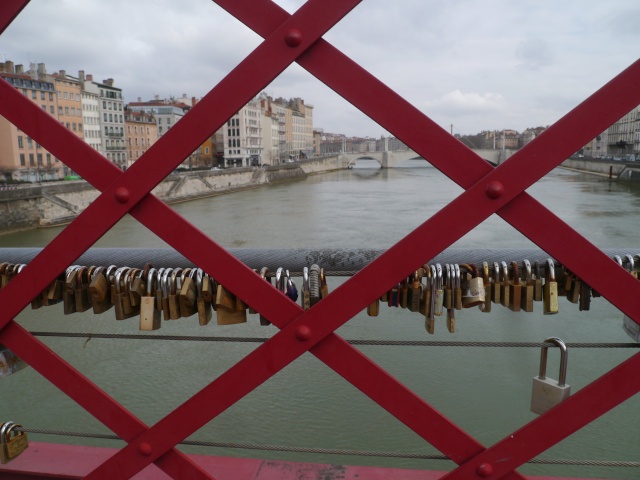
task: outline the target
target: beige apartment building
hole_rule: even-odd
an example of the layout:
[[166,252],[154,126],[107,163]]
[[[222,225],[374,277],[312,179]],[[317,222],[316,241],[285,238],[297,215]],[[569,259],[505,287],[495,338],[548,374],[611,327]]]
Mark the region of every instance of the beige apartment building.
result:
[[155,118],[152,113],[148,113],[143,111],[134,111],[125,107],[125,129],[127,156],[126,167],[130,166],[142,156],[150,146],[154,144],[158,138],[158,127]]
[[[63,166],[61,162],[29,136],[0,115],[0,182],[13,180],[35,182],[63,178]],[[49,81],[45,76],[44,65],[33,66],[29,71],[25,72],[23,65],[14,65],[10,60],[0,64],[0,77],[12,85],[27,98],[39,106],[47,113],[58,119],[58,101],[54,81]]]

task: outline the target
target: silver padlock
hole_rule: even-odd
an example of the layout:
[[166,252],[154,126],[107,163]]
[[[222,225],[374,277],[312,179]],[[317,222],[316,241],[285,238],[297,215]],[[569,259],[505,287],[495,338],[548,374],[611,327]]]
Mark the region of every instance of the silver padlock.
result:
[[[570,396],[570,385],[566,385],[566,378],[568,355],[567,348],[564,342],[560,339],[556,337],[551,337],[544,340],[545,345],[542,346],[539,375],[533,378],[533,382],[531,406],[531,411],[537,414],[542,414],[553,407],[565,400]],[[547,343],[552,343],[560,348],[560,368],[559,381],[546,377],[546,373],[547,355],[548,347]]]

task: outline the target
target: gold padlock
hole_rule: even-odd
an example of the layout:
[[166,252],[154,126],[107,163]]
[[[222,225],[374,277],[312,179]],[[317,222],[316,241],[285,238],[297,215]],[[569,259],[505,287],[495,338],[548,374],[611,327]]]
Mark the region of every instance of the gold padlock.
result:
[[28,448],[28,442],[27,433],[17,430],[22,428],[22,426],[13,422],[9,421],[4,423],[0,426],[0,463],[5,464],[14,459],[22,453]]

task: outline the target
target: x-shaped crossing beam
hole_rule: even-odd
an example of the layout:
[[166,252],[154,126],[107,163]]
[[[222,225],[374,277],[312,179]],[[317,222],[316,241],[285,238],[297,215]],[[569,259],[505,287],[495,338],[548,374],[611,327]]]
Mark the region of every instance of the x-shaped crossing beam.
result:
[[[301,332],[306,332],[309,334],[309,338],[302,340],[309,345],[311,341],[312,342],[318,341],[323,337],[320,335],[316,335],[316,325],[314,324],[312,329],[311,329],[308,333],[306,329],[302,328],[298,328],[294,330],[292,328],[286,327],[285,330],[288,330],[290,334],[291,333],[293,332],[295,337],[296,335],[299,339],[299,337],[304,336],[303,337],[307,335],[302,335]],[[387,277],[387,282],[390,286],[394,281],[403,276],[406,276],[406,272],[408,271],[412,271],[414,268],[414,266],[402,270],[399,268],[395,271],[394,272],[392,268],[384,268],[384,265],[382,268],[387,275],[391,275],[391,277]],[[306,54],[300,57],[299,58],[300,63],[304,65],[304,62],[310,61],[311,64],[313,64],[314,58],[314,54],[316,54],[320,55],[319,51],[321,51],[320,45],[324,46],[326,42],[320,41],[315,45],[313,49],[309,50]],[[337,325],[330,330],[328,330],[326,334],[329,334],[329,337],[327,337],[327,340],[323,341],[322,344],[317,347],[313,349],[312,348],[312,352],[318,355],[318,352],[322,352],[324,350],[320,347],[324,347],[331,344],[330,339],[335,343],[335,340],[332,339],[336,336],[335,335],[330,333],[331,332],[340,325]],[[431,220],[421,227],[420,227],[410,235],[408,238],[402,241],[410,245],[416,242],[414,241],[420,237],[420,229],[424,230],[424,228],[426,224],[433,221],[433,219],[431,219]],[[138,219],[138,215],[140,212],[135,213],[137,212],[135,211],[141,210],[144,212],[146,212],[143,207],[146,207],[146,205],[153,202],[148,199],[153,198],[155,198],[150,196],[145,199],[142,203],[135,207],[136,208],[130,212]],[[437,246],[435,246],[431,249],[432,251],[422,254],[421,260],[417,262],[415,260],[411,261],[412,263],[419,264],[423,263],[425,259],[429,259],[430,258],[436,254],[441,250],[436,250]],[[377,295],[372,294],[374,293],[369,292],[369,296],[370,298],[365,302],[360,305],[356,310],[354,314],[361,310],[368,303],[381,293],[383,293],[381,289],[377,294]],[[340,291],[344,291],[345,287],[343,285],[343,287],[332,294],[329,298],[322,302],[323,303],[321,304],[326,306],[325,310],[329,311],[330,310],[329,305],[331,297],[338,296],[338,292]],[[264,15],[263,19],[264,18],[275,19],[279,14],[281,17],[281,14],[276,12],[272,9],[272,10],[268,15]],[[312,314],[312,310],[299,319],[294,322],[298,324],[302,323],[302,320],[304,316],[310,317],[309,322],[313,321],[314,317]],[[362,275],[362,281],[365,281],[366,276],[365,275],[365,271],[369,271],[374,270],[373,265],[374,267],[374,263],[360,273],[358,276]],[[375,394],[375,388],[371,388],[367,387],[362,389],[364,391],[374,398]],[[428,158],[437,166],[447,173],[446,171],[446,167],[444,168],[443,169],[442,165],[438,165],[436,161],[433,160],[433,151],[431,151],[432,153],[431,155],[426,158]],[[281,301],[279,302],[283,304],[282,305],[278,305],[278,308],[275,310],[280,310],[280,312],[279,313],[283,316],[280,318],[284,317],[283,310],[287,310],[283,302]],[[147,221],[145,224],[151,228],[157,233],[159,233],[160,232],[156,230],[149,224],[154,222],[152,219],[151,221]],[[512,192],[507,192],[509,191],[505,190],[505,194],[507,194],[512,193],[512,199],[515,195],[513,192],[518,192],[518,191],[515,187]],[[597,284],[594,281],[593,285],[601,291],[607,296],[605,292],[605,289],[599,288]],[[176,243],[168,242],[171,244],[175,247],[179,249],[177,245],[175,244],[180,244],[181,242],[180,242],[176,239],[174,239]],[[388,251],[386,255],[392,257],[388,260],[388,264],[389,263],[394,261],[393,255],[391,255]],[[198,262],[194,260],[193,256],[190,254],[191,258],[194,263],[198,263],[206,268],[206,264]],[[344,374],[347,372],[342,372],[338,367],[334,368],[346,378],[349,378]],[[590,136],[586,135],[586,132],[585,135],[585,141],[581,142],[586,144],[586,140],[595,136],[595,134]],[[414,144],[410,142],[406,142],[410,144],[414,147],[415,150],[421,153],[419,149],[415,146],[418,144]],[[282,338],[282,334],[286,332],[283,330],[280,334],[276,335],[272,341],[276,339],[279,335],[281,339]],[[216,275],[213,276],[215,276],[223,281],[226,284],[222,274],[221,272],[220,276]],[[489,203],[493,203],[493,206],[497,206],[496,205],[497,202],[498,204],[500,199],[495,199],[494,201]],[[446,450],[442,450],[446,453],[453,459],[455,460],[456,455],[449,455]],[[304,33],[305,35],[307,34],[307,30],[305,28],[301,28],[300,31]],[[408,135],[404,131],[405,135],[397,135],[401,138],[405,138],[406,139]],[[283,322],[278,322],[274,321],[278,326],[285,325],[285,323]],[[398,127],[396,128],[389,128],[390,132],[395,130],[397,131],[401,129]],[[539,206],[535,205],[535,201],[532,202],[534,202],[533,206],[529,205],[530,209],[533,208],[539,208],[537,207]],[[166,229],[162,232],[170,237],[171,237],[170,232],[166,232]],[[74,166],[74,169],[80,173],[84,176],[86,176],[85,174],[81,173],[79,169]],[[455,241],[455,237],[453,240],[449,240],[451,241],[442,247],[443,250],[450,242]],[[498,170],[504,170],[507,165],[506,163],[504,166],[499,168]],[[477,162],[479,159],[471,154],[474,158],[474,161],[479,165]],[[556,219],[557,221],[554,223],[559,223],[560,226],[564,225],[560,221]],[[320,303],[318,306],[314,307],[314,311],[318,310],[320,306]],[[344,321],[348,320],[348,318],[351,318],[351,314],[347,319],[341,320],[343,324],[345,322]],[[304,327],[309,328],[308,325],[299,325],[299,327]],[[321,314],[319,312],[316,317],[319,321],[319,318]],[[618,116],[612,119],[614,120],[620,116],[622,116],[615,114],[615,113],[611,115],[616,115]],[[397,250],[398,246],[397,246],[390,250],[390,252],[393,250]],[[240,289],[238,289],[238,295],[239,293],[242,297],[242,293]],[[520,206],[520,210],[523,210],[526,205],[524,206]],[[508,199],[504,198],[504,193],[503,196],[505,205],[507,200]],[[265,305],[264,312],[268,311],[267,310],[267,305]],[[483,217],[483,218],[478,220],[477,224],[478,223],[483,219],[486,218],[487,217]],[[440,442],[435,442],[437,443],[431,442],[435,444],[434,445],[438,446],[438,443],[442,443]],[[316,61],[320,66],[322,63],[321,61]],[[448,432],[449,435],[453,433],[450,429]],[[374,119],[378,119],[379,120],[376,116],[371,115]],[[47,146],[44,142],[41,142],[46,148]],[[464,155],[468,156],[470,154],[468,153],[464,153],[463,151]],[[484,167],[485,166],[486,168],[486,164],[485,163],[481,161]],[[183,121],[185,123],[188,117],[186,117]],[[269,318],[278,318],[276,317],[272,317],[268,314]],[[154,427],[153,428],[152,430],[157,428],[159,424]],[[512,222],[513,225],[517,227],[519,226]],[[253,4],[251,8],[255,8],[255,4]],[[114,196],[118,194],[118,192],[114,192]],[[258,310],[262,308],[256,304],[256,306],[258,306]],[[597,131],[599,132],[605,128],[600,128],[601,129]],[[553,219],[556,218],[551,215],[550,217]],[[279,312],[274,312],[277,317],[278,313]],[[469,439],[467,439],[467,446],[469,443]],[[347,98],[353,101],[348,95]],[[556,255],[557,258],[560,258],[560,255]],[[335,303],[337,304],[338,300],[335,300],[334,304]],[[374,392],[374,393],[373,397],[370,392]],[[38,139],[38,137],[34,135],[34,138]],[[91,181],[90,177],[85,177],[88,179]],[[460,178],[456,180],[460,183]],[[376,263],[380,262],[381,264],[380,258]],[[166,419],[165,420],[170,423],[170,420]],[[160,445],[154,445],[154,447],[158,447]],[[471,165],[470,163],[469,168],[472,169]],[[552,251],[552,249],[547,249],[548,251]],[[297,308],[298,312],[297,312],[299,315],[299,308]],[[458,454],[461,448],[458,448]],[[265,12],[263,13],[267,13],[266,10],[266,6],[265,8]],[[329,86],[332,86],[329,82],[325,82],[331,85]],[[384,122],[380,122],[380,123],[384,125]],[[121,191],[120,189],[120,194],[122,194],[122,189]],[[122,198],[122,195],[119,195],[121,196],[117,198]],[[466,233],[466,229],[463,233],[462,234]],[[418,256],[422,253],[417,253]],[[200,425],[199,425],[195,428],[199,428]],[[331,70],[327,68],[326,68],[325,70]],[[629,77],[628,73],[627,75],[627,79]],[[626,109],[628,110],[632,107],[630,107]],[[427,122],[427,126],[429,126],[428,121]],[[454,152],[456,148],[454,145]],[[498,180],[493,180],[498,182],[500,181]],[[463,196],[467,194],[463,194],[460,198]],[[484,197],[485,202],[486,201],[486,197]],[[471,228],[475,225],[472,225],[472,226],[468,228]],[[520,196],[525,195],[526,197],[526,194],[523,194]],[[251,283],[251,279],[246,279],[249,280]],[[376,292],[378,288],[379,287],[376,287]],[[446,140],[450,142],[450,139]],[[414,245],[415,248],[418,245]],[[395,256],[398,256],[396,252]],[[387,264],[387,266],[391,267],[391,266]],[[245,272],[241,274],[245,275]],[[394,278],[393,275],[397,275]],[[358,288],[356,287],[352,287],[356,289]],[[269,372],[267,372],[267,375],[269,375]],[[172,417],[175,414],[171,414]],[[169,445],[170,449],[172,445]],[[477,448],[477,445],[473,447]],[[462,463],[459,460],[458,463]],[[335,57],[333,60],[336,61]],[[554,165],[550,167],[553,168]],[[148,219],[144,218],[146,219],[144,220],[150,220]],[[376,275],[374,274],[376,273],[372,274],[370,275]],[[637,71],[635,74],[637,75]],[[458,142],[454,142],[452,143],[456,143]],[[547,172],[543,172],[543,174],[545,173]],[[116,191],[118,187],[116,187]],[[514,203],[516,202],[512,202],[512,204]],[[499,213],[503,213],[502,211]],[[144,217],[144,213],[142,216]],[[422,232],[424,235],[424,231]],[[256,297],[256,301],[258,300]],[[285,340],[285,344],[287,343]],[[315,57],[316,59],[317,60],[317,57]],[[365,110],[366,112],[366,109],[362,109]],[[575,150],[574,148],[572,151]],[[512,161],[509,162],[513,163]],[[491,211],[489,214],[492,213]],[[511,187],[511,185],[508,186]],[[166,237],[165,240],[167,240]],[[576,273],[578,273],[577,270]],[[231,282],[228,283],[231,284]],[[356,382],[353,383],[356,384]],[[366,391],[369,390],[369,392]],[[426,406],[425,409],[427,409]],[[469,458],[468,455],[467,458]],[[424,121],[423,124],[424,126]],[[490,166],[489,169],[490,171]],[[484,179],[483,182],[485,181]],[[538,207],[541,208],[543,207]],[[435,218],[438,216],[434,217]],[[277,359],[280,360],[282,359]],[[357,377],[357,372],[356,375]],[[260,380],[263,381],[265,380]],[[216,383],[215,381],[214,384]],[[148,455],[151,456],[153,455]]]

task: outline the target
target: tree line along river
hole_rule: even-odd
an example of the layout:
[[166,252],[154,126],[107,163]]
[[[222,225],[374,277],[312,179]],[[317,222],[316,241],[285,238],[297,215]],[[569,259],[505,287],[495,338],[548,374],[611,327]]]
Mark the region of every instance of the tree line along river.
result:
[[[384,170],[360,168],[317,175],[301,180],[179,204],[171,207],[225,248],[318,248],[387,249],[461,193],[461,189],[435,169],[411,162],[404,168]],[[305,354],[193,435],[190,440],[423,454],[440,453],[310,354]],[[536,417],[529,409],[532,379],[538,372],[540,349],[442,346],[358,346],[360,350],[484,445],[495,443]],[[237,343],[50,337],[39,338],[147,424],[154,424],[261,343]],[[515,312],[496,306],[489,315],[474,309],[458,312],[456,333],[449,333],[442,318],[437,321],[434,335],[427,335],[422,315],[381,305],[378,318],[360,313],[337,331],[345,339],[417,340],[509,342],[540,342],[553,335],[567,342],[632,342],[622,330],[622,314],[602,298],[595,298],[588,313],[560,297],[560,315],[544,316],[538,303],[533,313]],[[631,254],[638,254],[640,189],[633,185],[612,183],[597,177],[556,169],[527,191],[600,248],[629,248]],[[112,433],[30,368],[2,380],[0,421],[10,419],[31,428],[100,433]],[[638,414],[639,400],[636,396],[543,454],[541,458],[591,460],[637,461]],[[64,316],[60,307],[24,310],[16,320],[30,331],[139,334],[137,320],[115,322],[112,310],[99,316],[89,313]],[[450,461],[280,452],[180,445],[185,452],[304,461],[448,470],[454,467]],[[575,349],[569,351],[567,380],[574,393],[635,353],[637,349]],[[451,246],[456,249],[536,248],[529,240],[495,215]],[[200,327],[195,318],[163,323],[159,335],[271,337],[278,329],[260,326],[257,315],[249,315],[248,324]],[[167,247],[165,243],[128,215],[96,243],[95,247]],[[526,474],[629,479],[638,477],[638,468],[529,464],[519,470]],[[0,247],[44,247],[63,227],[22,232],[0,236]],[[121,446],[122,441],[29,435],[34,441]],[[548,375],[557,379],[558,352],[549,351]],[[329,277],[329,290],[343,283],[343,278]]]

